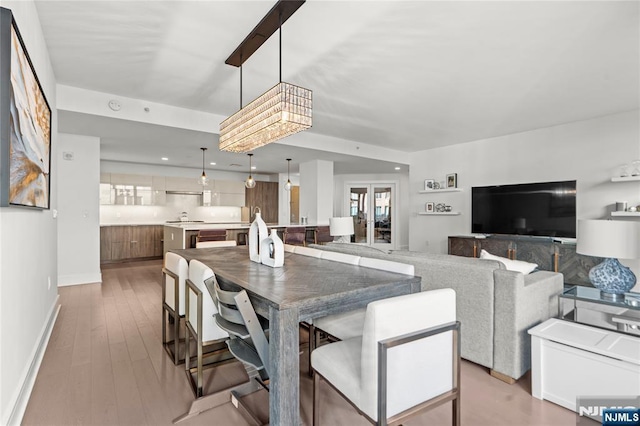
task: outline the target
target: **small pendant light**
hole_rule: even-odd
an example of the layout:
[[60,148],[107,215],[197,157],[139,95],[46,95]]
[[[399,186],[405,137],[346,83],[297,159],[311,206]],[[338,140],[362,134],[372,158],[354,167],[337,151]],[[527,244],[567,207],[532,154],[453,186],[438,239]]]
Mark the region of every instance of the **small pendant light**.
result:
[[209,180],[205,172],[205,151],[208,149],[205,147],[201,147],[202,153],[202,174],[198,181],[202,186],[207,186],[209,181]]
[[245,187],[249,189],[251,189],[255,187],[256,186],[256,182],[252,176],[251,172],[252,168],[252,157],[253,155],[254,154],[251,153],[247,154],[249,156],[250,164],[249,171],[249,175],[247,179],[245,181]]
[[290,158],[285,160],[288,162],[287,169],[288,167],[287,178],[288,178],[286,184],[285,183],[284,188],[286,191],[290,191],[292,186],[292,184],[290,180],[290,163],[291,159]]

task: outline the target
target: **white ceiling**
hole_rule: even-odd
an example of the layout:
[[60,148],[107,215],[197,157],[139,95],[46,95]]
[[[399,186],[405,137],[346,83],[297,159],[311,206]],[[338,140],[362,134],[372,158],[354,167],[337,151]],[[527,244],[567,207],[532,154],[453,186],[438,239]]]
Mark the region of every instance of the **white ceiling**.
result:
[[[309,88],[314,91],[314,125],[310,132],[408,152],[530,130],[639,108],[640,90],[640,3],[627,1],[406,1],[308,1],[283,25],[283,80]],[[228,116],[239,108],[239,70],[223,62],[273,5],[274,1],[40,1],[36,3],[58,83]],[[101,136],[103,159],[159,164],[158,153],[164,148],[195,168],[201,165],[199,146],[210,146],[208,154],[223,170],[229,162],[247,161],[236,154],[219,154],[216,136],[155,126],[152,150],[148,140],[136,136],[136,124],[72,113],[60,115],[59,130]],[[316,158],[337,160],[336,172],[394,169],[395,164],[323,152],[273,144],[257,151],[255,158],[263,157],[264,171],[286,171],[285,157],[297,158],[294,163]],[[278,40],[277,33],[243,65],[244,100],[245,104],[278,82]]]

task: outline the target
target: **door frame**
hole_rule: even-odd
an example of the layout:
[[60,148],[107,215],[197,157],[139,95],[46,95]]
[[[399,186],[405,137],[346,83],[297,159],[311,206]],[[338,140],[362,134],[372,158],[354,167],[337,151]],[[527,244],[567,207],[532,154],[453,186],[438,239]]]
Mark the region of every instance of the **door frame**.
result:
[[[364,243],[356,243],[361,245],[365,245],[381,249],[395,250],[397,246],[396,241],[398,237],[397,225],[398,215],[398,193],[400,184],[400,180],[363,180],[361,181],[348,181],[344,182],[343,193],[343,207],[342,212],[344,216],[351,216],[350,211],[350,188],[354,186],[368,186],[368,191],[372,191],[374,187],[390,186],[392,188],[391,201],[392,204],[390,212],[392,218],[391,225],[391,234],[392,236],[390,244],[382,244],[371,241]],[[373,234],[373,231],[369,231],[372,227],[368,226],[367,237],[368,241]],[[368,216],[367,221],[368,225],[376,220],[374,216],[371,220]],[[371,204],[375,198],[371,193],[370,202]]]

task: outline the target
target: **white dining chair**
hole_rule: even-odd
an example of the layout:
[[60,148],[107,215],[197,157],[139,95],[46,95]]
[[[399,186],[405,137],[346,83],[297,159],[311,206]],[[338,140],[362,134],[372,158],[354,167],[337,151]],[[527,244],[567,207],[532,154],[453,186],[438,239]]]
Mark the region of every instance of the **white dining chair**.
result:
[[[214,273],[209,267],[197,260],[192,260],[189,264],[189,277],[186,282],[185,303],[186,313],[185,317],[186,335],[185,345],[186,349],[185,368],[188,379],[196,398],[202,397],[203,393],[204,348],[209,347],[207,357],[222,361],[230,358],[223,353],[227,352],[225,343],[230,335],[216,323],[214,317],[218,312],[216,301],[211,296],[206,287],[206,282],[214,279]],[[191,356],[190,341],[192,337],[196,344],[196,365],[193,372],[190,366]],[[192,376],[195,371],[195,380]]]
[[[364,325],[366,308],[363,308],[313,319],[309,329],[309,357],[318,345],[321,332],[327,334],[331,340],[344,340],[360,336]],[[413,265],[391,261],[360,257],[358,265],[365,267],[408,275],[414,275],[415,269]],[[329,259],[329,257],[324,257],[324,253],[332,253],[330,252],[323,252],[323,259]],[[308,374],[312,375],[311,369]]]
[[460,344],[459,323],[456,319],[455,292],[451,289],[440,289],[381,300],[370,303],[367,307],[362,336],[328,344],[316,349],[312,354],[311,363],[314,373],[313,408],[313,425],[319,425],[320,408],[319,404],[320,380],[325,380],[354,406],[371,423],[382,425],[397,424],[409,417],[452,400],[452,425],[460,426]]
[[229,247],[236,246],[237,242],[234,240],[225,240],[221,241],[197,241],[196,244],[196,248],[201,248],[222,247]]
[[[188,266],[187,262],[183,257],[171,252],[167,252],[165,256],[164,267],[162,271],[163,275],[162,298],[162,341],[165,349],[176,365],[185,360],[180,350],[181,320],[185,314],[185,303],[184,299],[185,289],[185,282],[188,276]],[[173,333],[172,340],[169,340],[167,325],[168,321],[173,329]]]

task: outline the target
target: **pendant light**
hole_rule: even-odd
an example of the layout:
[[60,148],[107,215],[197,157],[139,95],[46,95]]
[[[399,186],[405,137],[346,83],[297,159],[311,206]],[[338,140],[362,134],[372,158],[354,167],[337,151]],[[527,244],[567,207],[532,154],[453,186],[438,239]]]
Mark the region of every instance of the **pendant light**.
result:
[[288,177],[286,184],[285,183],[284,188],[286,191],[290,191],[292,186],[292,184],[290,180],[290,163],[291,159],[290,158],[285,160],[288,162],[287,167],[288,170],[287,175],[287,179]]
[[249,156],[250,164],[249,171],[249,175],[247,179],[245,181],[245,187],[249,189],[251,189],[255,187],[256,186],[256,182],[252,176],[251,172],[252,168],[252,157],[253,155],[254,154],[251,153],[247,154]]
[[205,172],[205,151],[208,149],[205,147],[201,147],[202,153],[202,174],[200,178],[198,180],[199,184],[203,186],[207,186],[209,181],[209,180]]

